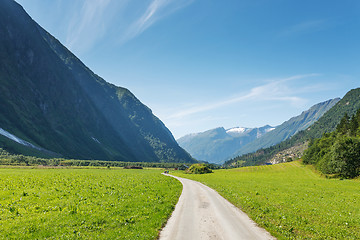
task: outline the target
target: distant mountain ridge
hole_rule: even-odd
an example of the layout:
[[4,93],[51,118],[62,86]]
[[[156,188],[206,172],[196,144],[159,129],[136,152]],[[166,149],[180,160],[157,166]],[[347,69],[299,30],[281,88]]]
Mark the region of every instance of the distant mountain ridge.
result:
[[268,125],[260,128],[251,128],[237,127],[228,129],[220,128],[210,130],[200,133],[187,135],[177,140],[180,146],[187,150],[193,157],[199,160],[220,164],[230,159],[243,154],[254,152],[259,149],[269,147],[281,142],[289,138],[298,132],[305,129],[310,126],[320,118],[325,113],[335,105],[340,99],[336,98],[314,105],[308,110],[303,112],[299,115],[288,120],[276,127],[272,127]]
[[41,156],[60,156],[70,158],[148,162],[190,162],[194,161],[188,153],[179,147],[171,133],[159,119],[127,89],[116,86],[107,82],[95,74],[57,40],[30,18],[18,3],[12,0],[1,0],[0,8],[0,127],[3,131],[0,135],[0,146],[10,152]]
[[262,148],[266,148],[272,146],[281,142],[289,138],[298,132],[307,128],[314,123],[329,110],[338,102],[340,101],[340,97],[323,102],[319,103],[313,106],[308,110],[301,113],[301,114],[286,121],[280,125],[274,130],[255,140],[242,147],[239,151],[234,154],[237,156],[255,151]]
[[334,131],[341,120],[346,113],[349,117],[355,114],[358,109],[360,109],[360,88],[355,88],[346,93],[344,97],[325,113],[313,124],[304,130],[300,131],[290,138],[282,142],[270,147],[261,149],[253,153],[246,154],[238,156],[226,162],[225,162],[224,166],[245,166],[261,164],[267,162],[271,161],[272,158],[279,153],[304,144],[311,139],[320,138],[324,133],[328,133]]
[[187,150],[192,156],[198,160],[205,161],[212,163],[222,163],[229,157],[233,154],[242,146],[250,142],[275,128],[268,125],[260,128],[249,128],[239,127],[231,128],[226,130],[222,127],[217,128],[213,129],[203,132],[194,134],[190,134],[180,138],[177,140],[180,146]]
[[[253,130],[257,128],[236,127],[235,127],[226,130],[226,133],[234,137],[238,137],[248,135],[250,132],[255,131]],[[265,126],[261,128],[258,128],[257,134],[257,138],[261,137],[263,134],[271,131],[275,129],[275,127],[272,127],[268,125]]]

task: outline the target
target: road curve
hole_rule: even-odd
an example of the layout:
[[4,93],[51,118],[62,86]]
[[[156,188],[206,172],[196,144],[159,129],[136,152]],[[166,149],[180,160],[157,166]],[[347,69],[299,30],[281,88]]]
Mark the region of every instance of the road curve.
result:
[[266,231],[258,226],[244,213],[218,194],[217,192],[201,183],[191,180],[178,177],[172,176],[180,181],[183,185],[183,190],[175,209],[163,230],[160,232],[160,240],[203,240],[207,239],[216,240],[220,239],[225,240],[232,240],[268,239],[275,239]]

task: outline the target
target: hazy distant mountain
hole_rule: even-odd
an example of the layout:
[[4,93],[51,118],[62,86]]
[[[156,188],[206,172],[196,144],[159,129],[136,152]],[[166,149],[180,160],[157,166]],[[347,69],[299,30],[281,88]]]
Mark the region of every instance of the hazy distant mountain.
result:
[[225,163],[226,166],[246,166],[260,164],[265,162],[269,162],[272,158],[281,152],[288,151],[292,148],[303,144],[310,139],[319,138],[325,133],[328,133],[334,131],[346,113],[349,117],[353,115],[360,109],[360,87],[347,92],[345,96],[326,112],[313,124],[302,131],[300,131],[290,138],[275,145],[271,147],[260,149],[256,152],[242,155],[240,155],[230,160]]
[[194,161],[189,154],[180,148],[170,132],[160,120],[127,89],[112,85],[96,75],[58,41],[43,29],[26,14],[22,7],[12,0],[1,0],[0,6],[0,146],[12,152],[45,156],[59,156],[83,159],[97,159],[131,161],[164,162],[189,162]]
[[193,157],[199,160],[205,161],[213,163],[222,163],[235,153],[239,149],[244,145],[260,137],[264,134],[274,129],[274,128],[268,125],[260,128],[251,128],[237,127],[225,130],[223,127],[218,128],[199,133],[187,135],[177,140],[180,146],[187,150]]
[[307,128],[320,118],[323,114],[333,107],[340,99],[337,98],[314,105],[310,109],[274,128],[268,125],[261,128],[251,128],[237,127],[226,130],[223,128],[219,128],[200,133],[187,135],[177,140],[180,146],[187,150],[195,159],[216,163],[222,163],[231,158],[234,157],[274,145],[289,138],[298,132]]
[[338,102],[340,101],[340,98],[336,98],[317,104],[313,106],[308,110],[303,112],[298,116],[294,117],[280,125],[274,130],[255,140],[247,144],[240,149],[236,152],[235,156],[237,156],[248,153],[253,152],[261,148],[269,147],[281,142],[289,138],[298,132],[307,128],[315,122],[322,116]]

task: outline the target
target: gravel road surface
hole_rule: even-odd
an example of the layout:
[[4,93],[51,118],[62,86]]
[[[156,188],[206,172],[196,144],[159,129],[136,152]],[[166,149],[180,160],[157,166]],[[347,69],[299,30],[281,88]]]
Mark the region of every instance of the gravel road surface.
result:
[[160,240],[203,240],[207,239],[215,240],[219,239],[228,240],[234,240],[271,239],[276,239],[263,229],[258,227],[248,216],[222,197],[214,190],[198,182],[192,180],[176,177],[183,185],[183,190],[175,209],[171,217],[160,234]]

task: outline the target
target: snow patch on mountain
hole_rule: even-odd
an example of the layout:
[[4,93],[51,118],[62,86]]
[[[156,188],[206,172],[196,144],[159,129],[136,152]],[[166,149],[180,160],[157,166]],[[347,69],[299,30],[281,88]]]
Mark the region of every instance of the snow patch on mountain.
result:
[[1,128],[0,129],[0,134],[16,142],[25,146],[29,147],[42,151],[43,149],[32,144],[26,141],[19,138],[12,134]]
[[93,141],[94,140],[96,143],[101,144],[99,140],[94,137],[91,137]]
[[265,132],[269,132],[275,130],[275,128],[268,128],[270,129],[266,129]]
[[248,130],[248,128],[242,127],[234,127],[236,128],[231,128],[225,131],[228,133],[243,133]]

